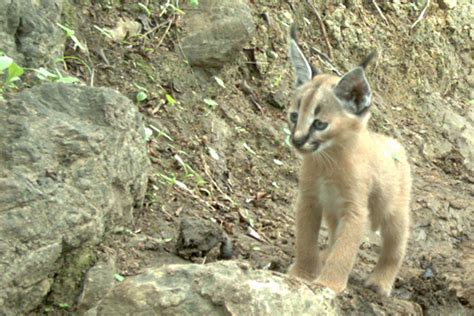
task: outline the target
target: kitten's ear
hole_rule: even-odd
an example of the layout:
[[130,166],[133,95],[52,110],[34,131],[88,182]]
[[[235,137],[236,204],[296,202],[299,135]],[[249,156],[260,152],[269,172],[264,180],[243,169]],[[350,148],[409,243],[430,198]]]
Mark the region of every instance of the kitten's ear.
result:
[[360,61],[359,67],[363,68],[365,70],[368,65],[372,62],[372,60],[376,59],[378,56],[378,54],[377,49],[372,50],[361,62]]
[[341,102],[346,110],[353,114],[360,115],[364,114],[369,109],[371,98],[371,90],[362,67],[356,67],[341,78],[334,89],[334,93]]
[[289,54],[290,60],[294,68],[296,78],[295,82],[295,86],[298,87],[310,80],[320,72],[315,67],[310,64],[303,54],[297,43],[296,27],[294,23],[290,30],[290,41]]

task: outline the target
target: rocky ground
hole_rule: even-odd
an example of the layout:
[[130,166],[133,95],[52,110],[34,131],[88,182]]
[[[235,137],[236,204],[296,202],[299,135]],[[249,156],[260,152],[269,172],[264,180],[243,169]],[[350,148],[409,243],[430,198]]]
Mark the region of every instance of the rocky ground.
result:
[[[436,314],[471,314],[474,307],[474,254],[472,241],[474,212],[474,110],[470,86],[474,83],[471,61],[472,21],[473,7],[466,1],[430,1],[427,7],[424,1],[385,1],[377,7],[370,1],[325,1],[315,6],[305,1],[249,1],[248,7],[239,1],[201,1],[196,8],[180,2],[180,9],[169,5],[169,1],[96,1],[80,1],[81,5],[66,8],[62,17],[85,47],[80,49],[68,38],[65,54],[67,71],[89,85],[111,87],[132,99],[143,114],[149,131],[148,151],[152,166],[144,207],[136,209],[133,226],[114,226],[94,254],[94,261],[105,263],[120,276],[129,277],[168,263],[210,263],[228,256],[245,261],[254,268],[285,272],[294,255],[294,224],[292,206],[296,190],[299,159],[287,143],[286,107],[291,98],[292,74],[287,59],[287,28],[294,19],[298,22],[302,47],[314,64],[327,72],[341,73],[348,70],[375,46],[380,52],[377,62],[367,74],[375,93],[372,122],[372,129],[397,137],[406,147],[410,155],[414,180],[411,236],[405,262],[396,281],[392,298],[379,298],[361,284],[377,260],[378,236],[370,233],[363,244],[347,291],[336,300],[342,311],[372,314],[417,313]],[[51,292],[37,312],[46,313],[90,308],[84,301],[78,307],[76,298],[82,287],[63,291],[59,287]],[[191,220],[197,224],[186,225]]]

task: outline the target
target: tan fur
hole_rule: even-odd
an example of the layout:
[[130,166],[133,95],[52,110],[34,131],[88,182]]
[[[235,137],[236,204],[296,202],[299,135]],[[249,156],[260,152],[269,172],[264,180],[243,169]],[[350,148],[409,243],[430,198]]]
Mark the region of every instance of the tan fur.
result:
[[[382,251],[378,263],[365,284],[380,294],[389,296],[404,255],[409,231],[409,211],[411,184],[410,167],[403,147],[394,139],[369,131],[367,125],[370,113],[359,116],[346,111],[333,93],[334,86],[339,82],[340,78],[332,75],[320,74],[297,89],[295,101],[289,109],[289,113],[298,112],[298,120],[296,124],[290,123],[293,136],[297,138],[307,134],[309,128],[315,119],[330,123],[327,130],[313,133],[305,145],[297,150],[304,156],[299,176],[299,189],[295,208],[296,216],[296,260],[290,268],[289,273],[315,282],[340,294],[345,288],[367,225],[370,221],[372,229],[380,229],[383,241]],[[327,223],[329,231],[329,240],[328,249],[321,255],[317,246],[320,227],[323,217]],[[311,141],[320,141],[320,149],[311,152]],[[320,107],[318,114],[314,115],[316,107]]]

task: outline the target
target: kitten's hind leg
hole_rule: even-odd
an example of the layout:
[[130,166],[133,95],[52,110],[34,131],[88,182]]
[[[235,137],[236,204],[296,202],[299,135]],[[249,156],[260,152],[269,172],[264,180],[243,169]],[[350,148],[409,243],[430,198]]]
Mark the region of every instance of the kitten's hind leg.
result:
[[409,221],[408,208],[399,213],[390,215],[382,224],[381,231],[383,242],[381,255],[374,270],[366,282],[366,286],[372,289],[380,295],[389,296],[395,279],[401,265],[405,252],[408,237],[409,227]]

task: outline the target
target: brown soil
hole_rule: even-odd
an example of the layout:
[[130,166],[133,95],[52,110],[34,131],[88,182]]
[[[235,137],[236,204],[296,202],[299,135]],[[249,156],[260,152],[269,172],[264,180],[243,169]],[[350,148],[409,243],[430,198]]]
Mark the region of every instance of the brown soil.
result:
[[[106,6],[104,1],[94,1],[81,7],[79,14],[71,13],[79,39],[87,43],[91,55],[69,49],[66,54],[83,57],[95,72],[94,85],[112,87],[135,100],[138,85],[148,88],[148,99],[138,105],[146,118],[146,125],[154,127],[154,135],[149,143],[149,154],[153,164],[145,206],[136,210],[136,222],[131,230],[117,229],[109,234],[100,249],[100,256],[116,256],[120,273],[125,276],[140,273],[144,268],[183,260],[175,256],[175,245],[180,219],[185,216],[197,217],[218,223],[233,241],[235,258],[248,261],[256,267],[285,272],[294,255],[294,226],[292,206],[296,190],[299,159],[285,141],[286,111],[271,104],[276,103],[286,106],[290,99],[292,81],[291,70],[286,60],[286,29],[278,20],[285,19],[285,13],[308,18],[313,24],[302,29],[301,40],[306,54],[314,54],[310,47],[327,52],[320,28],[310,6],[294,1],[277,1],[270,5],[265,1],[252,1],[251,6],[258,29],[255,38],[247,47],[247,53],[222,69],[212,73],[190,68],[182,59],[179,44],[183,35],[182,24],[187,15],[173,18],[172,13],[162,14],[158,5],[149,4],[152,15],[146,19],[157,29],[148,35],[132,37],[120,43],[112,43],[93,26],[113,28],[120,17],[127,17],[138,21],[144,11],[132,1],[122,1],[126,4]],[[360,30],[358,49],[338,40],[330,26],[341,12],[340,6],[328,5],[317,7],[327,25],[334,58],[330,61],[343,72],[354,65],[374,44],[383,50],[376,66],[369,71],[369,77],[376,94],[372,128],[400,138],[411,154],[414,180],[412,232],[406,259],[396,282],[392,298],[382,299],[361,285],[377,259],[378,237],[369,234],[361,249],[348,289],[338,300],[345,312],[378,313],[401,313],[416,309],[410,302],[415,302],[427,314],[470,314],[474,305],[472,227],[474,190],[472,178],[463,167],[456,152],[435,160],[423,155],[421,147],[426,142],[444,137],[426,112],[430,109],[426,104],[442,105],[448,99],[452,110],[464,115],[467,111],[467,83],[463,80],[461,51],[444,38],[455,39],[456,33],[443,21],[447,13],[433,5],[414,31],[410,32],[409,27],[419,15],[421,9],[405,4],[399,12],[381,7],[390,24],[386,25],[371,3],[345,11],[352,26]],[[76,60],[68,60],[69,72],[90,83],[90,72]],[[204,258],[193,258],[196,263],[217,261],[217,250]],[[254,100],[239,87],[244,79],[251,88]],[[250,223],[261,238],[257,240],[248,236],[247,230]],[[314,55],[313,62],[329,73],[329,66]],[[226,88],[220,87],[211,75],[216,75],[224,81]],[[204,98],[216,100],[218,106],[212,107],[203,102]],[[177,155],[195,171],[186,170],[178,161]],[[176,105],[165,101],[167,93],[177,100]],[[268,49],[279,55],[274,59],[265,57]],[[189,189],[184,189],[166,177],[181,181]],[[248,56],[256,56],[257,64],[252,63]],[[266,23],[262,13],[270,17],[271,23]],[[148,236],[160,242],[147,243]],[[220,158],[210,156],[212,149]],[[173,21],[167,33],[167,21]],[[158,135],[157,129],[169,136]]]

